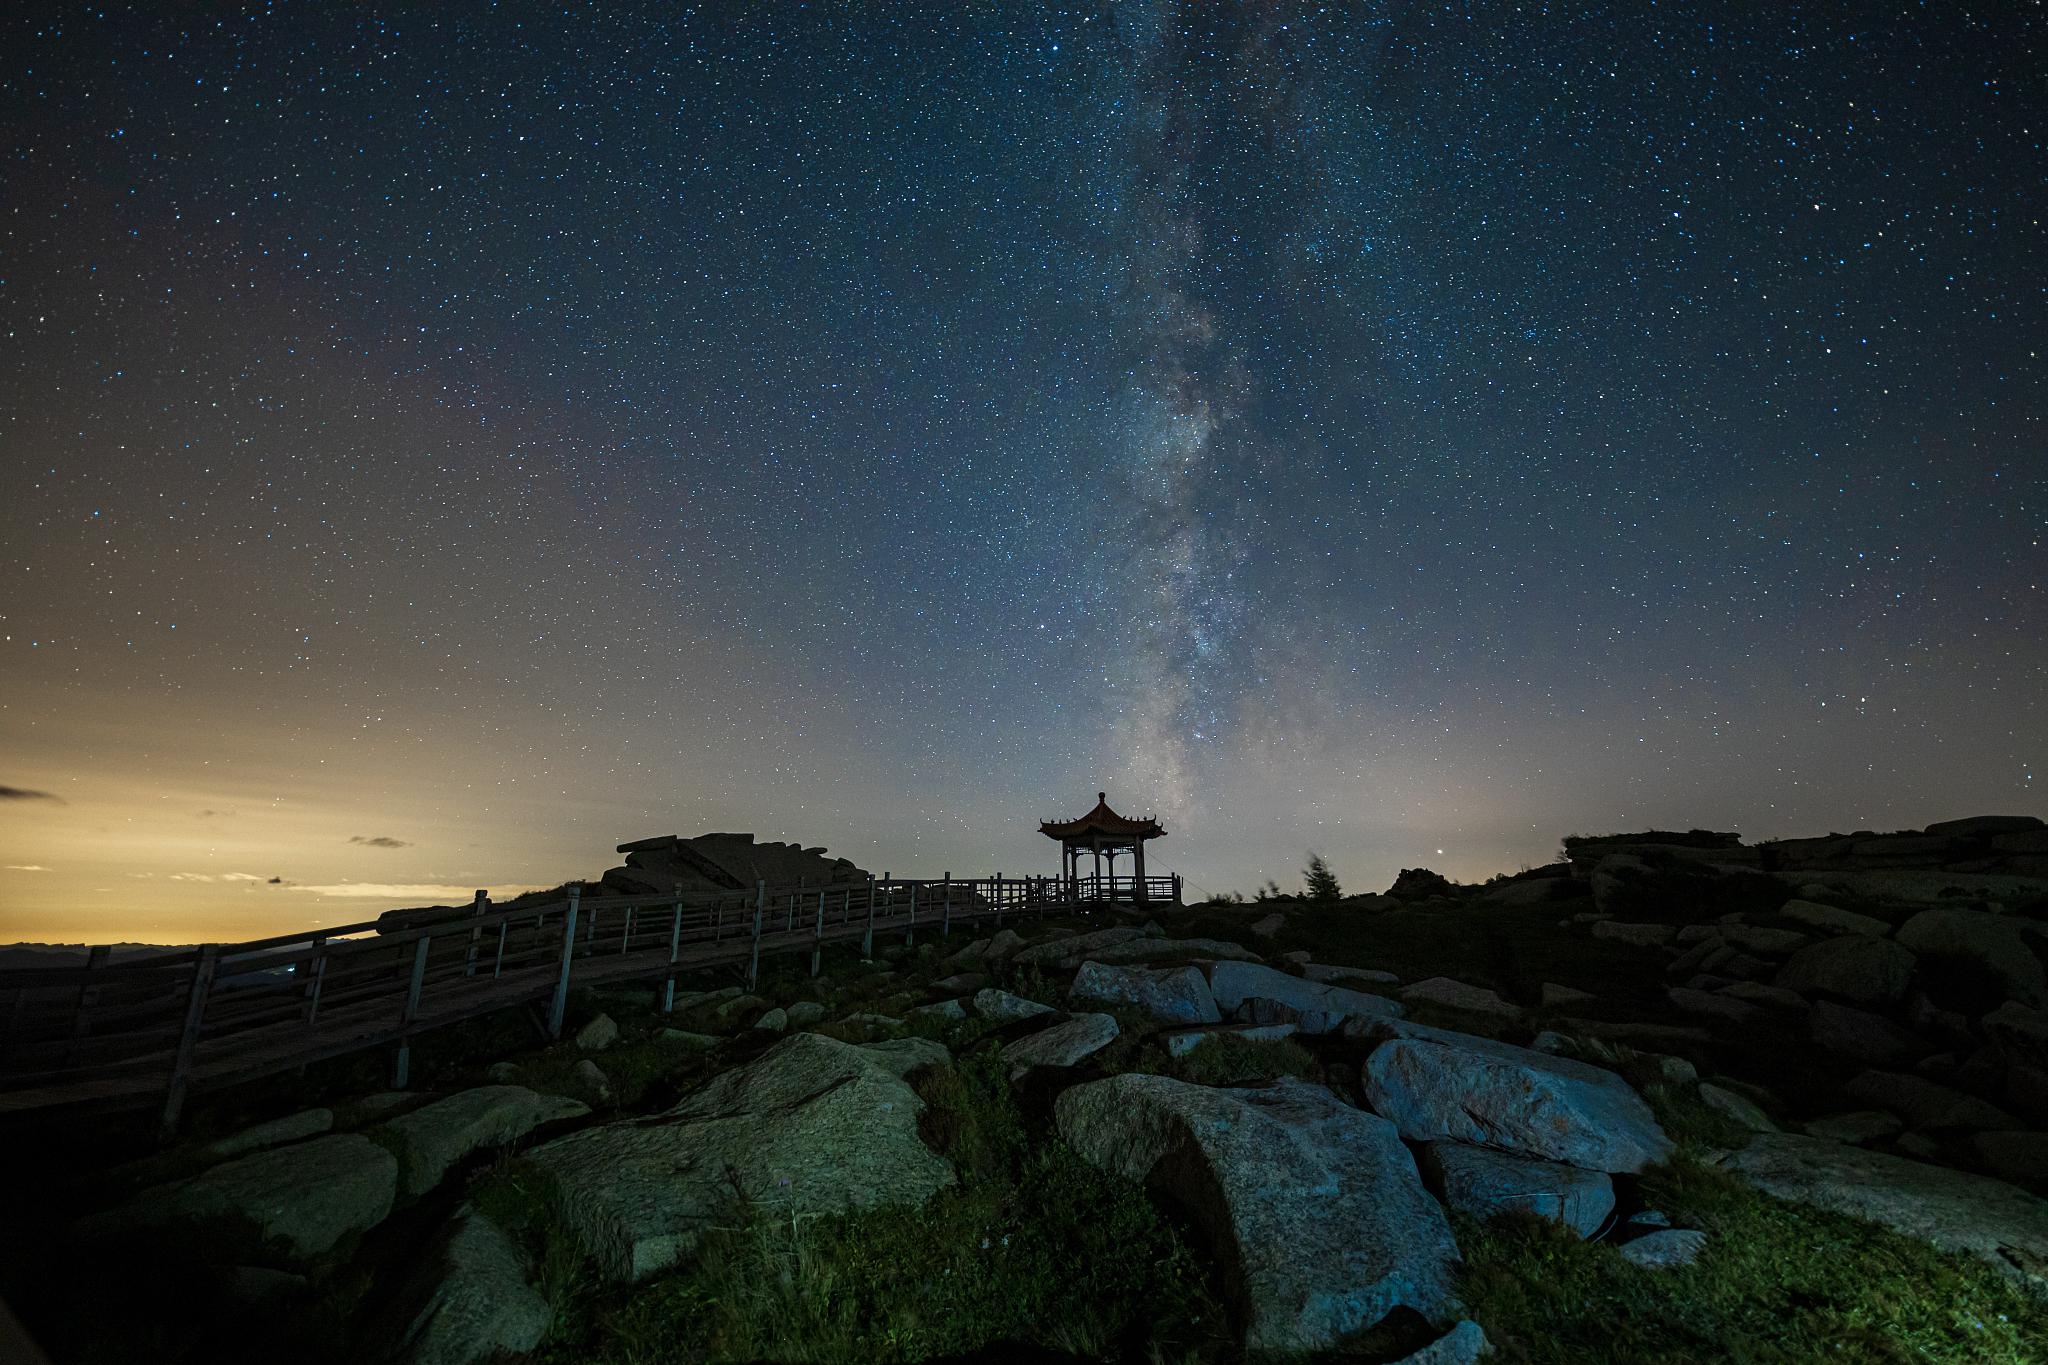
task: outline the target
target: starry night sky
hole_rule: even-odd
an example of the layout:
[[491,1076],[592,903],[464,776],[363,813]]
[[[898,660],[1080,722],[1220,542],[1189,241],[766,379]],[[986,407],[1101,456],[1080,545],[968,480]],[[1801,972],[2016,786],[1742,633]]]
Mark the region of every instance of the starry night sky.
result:
[[1034,825],[1109,799],[1168,825],[1149,861],[1207,891],[1294,881],[1312,847],[1356,890],[1420,863],[1468,880],[1548,860],[1565,832],[1699,824],[1766,837],[2045,808],[2036,776],[2048,738],[2045,21],[2040,6],[1521,5],[976,5],[77,7],[0,22],[0,938],[234,938],[602,871],[620,839],[731,828],[802,840],[898,875],[1052,872],[1058,856]]

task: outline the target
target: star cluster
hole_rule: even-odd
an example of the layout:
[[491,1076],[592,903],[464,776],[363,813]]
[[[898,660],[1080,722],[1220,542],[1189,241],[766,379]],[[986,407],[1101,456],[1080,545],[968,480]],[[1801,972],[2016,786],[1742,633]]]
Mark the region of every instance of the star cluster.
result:
[[1366,890],[1421,862],[1468,879],[1547,860],[1563,832],[1677,824],[1791,835],[2042,806],[2035,776],[2048,726],[2042,22],[2038,8],[1215,4],[1137,0],[1112,6],[73,6],[15,17],[0,54],[0,794],[0,938],[239,935],[424,897],[594,874],[620,839],[730,827],[801,839],[898,875],[1050,871],[1037,819],[1078,815],[1098,791],[1169,826],[1153,860],[1208,892],[1294,878],[1310,847]]

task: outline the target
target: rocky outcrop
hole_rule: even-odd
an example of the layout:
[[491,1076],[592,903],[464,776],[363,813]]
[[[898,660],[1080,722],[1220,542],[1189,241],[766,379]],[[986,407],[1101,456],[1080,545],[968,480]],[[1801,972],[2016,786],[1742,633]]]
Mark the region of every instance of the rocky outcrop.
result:
[[1476,986],[1447,977],[1434,977],[1411,984],[1401,990],[1401,1000],[1411,1003],[1421,1001],[1470,1012],[1489,1014],[1507,1018],[1519,1018],[1522,1013],[1521,1008],[1504,999],[1492,990]]
[[829,858],[824,849],[779,842],[757,843],[752,833],[713,833],[693,837],[661,836],[619,844],[616,851],[626,856],[625,865],[608,870],[602,877],[602,894],[616,895],[694,893],[752,889],[764,880],[771,886],[832,885],[865,881],[868,874],[845,858]]
[[401,1159],[401,1190],[413,1198],[437,1186],[451,1167],[475,1151],[510,1146],[540,1126],[589,1114],[589,1107],[572,1099],[538,1093],[517,1085],[492,1085],[459,1092],[388,1121],[383,1130]]
[[2009,1274],[2040,1296],[2048,1297],[2048,1282],[2041,1269],[2048,1264],[2048,1202],[2000,1181],[1814,1137],[1780,1134],[1762,1136],[1725,1159],[1725,1167],[1769,1195],[1872,1221],[1946,1250],[1971,1254]]
[[1560,1163],[1520,1157],[1488,1148],[1453,1142],[1433,1142],[1422,1146],[1421,1166],[1427,1183],[1450,1208],[1483,1220],[1508,1212],[1528,1213],[1558,1221],[1586,1238],[1600,1231],[1614,1210],[1616,1196],[1609,1175]]
[[558,1215],[593,1259],[616,1279],[639,1280],[678,1261],[741,1197],[783,1215],[920,1203],[955,1180],[950,1165],[924,1145],[917,1128],[924,1104],[904,1078],[911,1070],[948,1059],[942,1046],[919,1038],[856,1046],[809,1032],[781,1040],[752,1063],[721,1074],[664,1113],[585,1130],[534,1148],[528,1155],[556,1184]]
[[1619,1075],[1588,1064],[1470,1036],[1397,1021],[1382,1021],[1377,1026],[1385,1040],[1368,1055],[1360,1079],[1370,1108],[1395,1123],[1404,1138],[1429,1142],[1447,1140],[1480,1145],[1596,1171],[1635,1172],[1670,1155],[1672,1145],[1647,1105]]
[[1398,1017],[1404,1012],[1400,1003],[1372,994],[1295,976],[1257,963],[1220,962],[1211,967],[1209,985],[1219,1010],[1240,1014],[1247,1005],[1266,1000],[1284,1008],[1269,1018],[1253,1016],[1247,1022],[1294,1022],[1304,1034],[1332,1033],[1349,1019],[1363,1017]]
[[1394,899],[1404,901],[1416,901],[1439,897],[1455,896],[1457,887],[1446,878],[1429,868],[1401,869],[1394,882],[1384,894]]
[[1010,960],[1018,965],[1052,965],[1069,968],[1078,966],[1098,949],[1127,943],[1148,937],[1145,929],[1135,926],[1113,926],[1101,930],[1079,935],[1066,936],[1018,948],[1011,953]]
[[1451,1310],[1456,1248],[1442,1210],[1423,1188],[1413,1159],[1389,1122],[1345,1104],[1325,1088],[1289,1079],[1265,1089],[1216,1089],[1149,1075],[1123,1075],[1066,1090],[1055,1104],[1059,1133],[1084,1159],[1105,1170],[1148,1185],[1187,1207],[1215,1247],[1250,1351],[1305,1351],[1326,1348],[1403,1306],[1443,1323]]
[[1210,987],[1200,970],[1192,965],[1168,969],[1124,967],[1089,961],[1082,964],[1069,990],[1069,1000],[1092,1003],[1136,1005],[1160,1021],[1180,1024],[1215,1023],[1222,1018]]

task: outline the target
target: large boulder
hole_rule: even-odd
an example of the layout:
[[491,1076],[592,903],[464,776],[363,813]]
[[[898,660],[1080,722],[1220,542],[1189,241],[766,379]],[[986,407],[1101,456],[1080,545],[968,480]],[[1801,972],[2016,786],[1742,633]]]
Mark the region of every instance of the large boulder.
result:
[[1523,1011],[1520,1007],[1506,1000],[1492,990],[1446,977],[1432,977],[1402,988],[1401,999],[1405,1002],[1421,1001],[1466,1011],[1519,1019]]
[[1916,959],[1912,952],[1887,938],[1852,933],[1822,940],[1797,949],[1778,971],[1773,984],[1806,995],[1831,995],[1865,1006],[1891,1006],[1903,997],[1911,978]]
[[2048,926],[2017,917],[1967,909],[1929,909],[1912,916],[1897,930],[1897,941],[1921,956],[1960,958],[1973,963],[1997,977],[2009,997],[2036,1008],[2048,1006]]
[[1766,1193],[1786,1200],[1869,1220],[1949,1251],[1972,1254],[2013,1276],[2039,1295],[2048,1298],[2048,1283],[2040,1269],[2048,1263],[2048,1203],[2004,1182],[1824,1139],[1790,1134],[1766,1134],[1724,1159],[1725,1167]]
[[1085,959],[1105,963],[1141,962],[1174,959],[1225,959],[1259,961],[1259,955],[1233,942],[1206,938],[1175,939],[1143,937],[1094,948],[1082,955]]
[[1426,1180],[1448,1207],[1483,1220],[1508,1212],[1528,1213],[1563,1223],[1584,1238],[1598,1232],[1616,1207],[1613,1183],[1609,1175],[1560,1163],[1520,1157],[1488,1148],[1453,1142],[1432,1142],[1423,1146],[1421,1165]]
[[1125,1074],[1066,1090],[1055,1103],[1058,1132],[1086,1161],[1160,1191],[1188,1207],[1215,1246],[1251,1351],[1308,1351],[1328,1347],[1405,1306],[1440,1324],[1451,1317],[1456,1248],[1443,1211],[1422,1186],[1414,1160],[1390,1123],[1346,1105],[1325,1088],[1290,1079],[1262,1089],[1212,1089],[1154,1075]]
[[904,1078],[912,1070],[948,1060],[942,1045],[918,1038],[856,1046],[813,1033],[798,1033],[777,1043],[753,1062],[719,1075],[663,1113],[587,1129],[533,1148],[528,1157],[555,1182],[558,1215],[593,1259],[617,1280],[639,1280],[676,1262],[743,1198],[780,1216],[892,1205],[918,1205],[955,1180],[950,1165],[922,1143],[917,1124],[925,1105]]
[[1006,1044],[1001,1055],[1009,1065],[1013,1079],[1038,1066],[1070,1067],[1114,1041],[1120,1033],[1115,1017],[1106,1013],[1082,1013]]
[[1398,1002],[1357,990],[1298,977],[1261,964],[1219,961],[1211,968],[1209,985],[1219,1009],[1235,1013],[1249,1001],[1271,1001],[1286,1008],[1285,1016],[1255,1022],[1295,1022],[1303,1033],[1328,1033],[1342,1026],[1346,1020],[1359,1017],[1399,1017],[1404,1011]]
[[1371,1109],[1395,1123],[1404,1137],[1417,1141],[1455,1140],[1597,1171],[1634,1172],[1666,1158],[1674,1148],[1648,1106],[1619,1075],[1581,1062],[1471,1036],[1398,1021],[1382,1021],[1377,1027],[1386,1038],[1367,1058],[1360,1079]]
[[301,1111],[243,1129],[203,1145],[198,1153],[207,1160],[223,1160],[325,1133],[334,1126],[335,1116],[331,1109],[316,1108]]
[[435,1187],[455,1164],[475,1151],[509,1146],[542,1125],[588,1114],[589,1108],[576,1100],[538,1093],[516,1085],[492,1085],[458,1092],[389,1121],[384,1127],[401,1157],[401,1191],[413,1198]]
[[1079,1002],[1137,1005],[1159,1020],[1183,1024],[1220,1022],[1221,1016],[1209,985],[1198,968],[1191,965],[1167,970],[1117,966],[1091,961],[1082,964],[1069,990],[1069,999]]
[[493,1221],[465,1207],[430,1245],[401,1295],[390,1355],[411,1365],[462,1365],[530,1352],[537,1348],[552,1322],[551,1305],[529,1282],[530,1268],[523,1253]]
[[211,1227],[293,1262],[311,1261],[331,1251],[346,1238],[377,1226],[390,1213],[398,1188],[398,1162],[387,1150],[362,1135],[344,1133],[259,1152],[214,1167],[190,1179],[148,1189],[126,1205],[85,1220],[78,1232],[89,1239],[133,1229],[187,1231],[194,1227]]
[[1844,1092],[1856,1101],[1897,1114],[1912,1128],[1920,1130],[1956,1129],[1999,1130],[2017,1126],[2012,1116],[1987,1101],[1914,1074],[1868,1070],[1848,1080]]

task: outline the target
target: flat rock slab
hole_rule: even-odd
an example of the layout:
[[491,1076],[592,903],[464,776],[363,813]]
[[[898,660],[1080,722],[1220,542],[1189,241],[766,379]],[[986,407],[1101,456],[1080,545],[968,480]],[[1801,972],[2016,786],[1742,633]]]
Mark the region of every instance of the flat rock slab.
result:
[[1126,1074],[1066,1090],[1055,1105],[1059,1134],[1085,1159],[1102,1169],[1162,1191],[1191,1210],[1231,1275],[1230,1294],[1250,1351],[1304,1351],[1326,1348],[1404,1305],[1441,1324],[1450,1318],[1457,1250],[1442,1209],[1423,1187],[1414,1160],[1390,1123],[1345,1104],[1325,1088],[1290,1079],[1262,1089],[1213,1089],[1154,1075]]
[[589,1114],[589,1107],[571,1098],[541,1094],[517,1085],[493,1085],[459,1092],[388,1121],[383,1130],[397,1139],[402,1156],[401,1189],[407,1197],[416,1197],[437,1186],[450,1168],[475,1151],[509,1146],[544,1124]]
[[974,994],[971,1007],[977,1016],[993,1021],[1007,1022],[1054,1013],[1051,1007],[997,988],[985,987]]
[[439,1234],[409,1278],[402,1300],[403,1317],[391,1355],[409,1365],[464,1365],[530,1352],[539,1346],[554,1318],[549,1302],[529,1283],[530,1268],[523,1253],[493,1221],[466,1208]]
[[1002,1054],[1013,1080],[1037,1066],[1070,1067],[1114,1041],[1120,1033],[1115,1017],[1105,1013],[1083,1013],[1006,1044]]
[[1883,936],[1891,932],[1891,924],[1879,918],[1804,899],[1796,899],[1785,904],[1778,912],[1781,916],[1826,933]]
[[1697,1088],[1697,1096],[1704,1105],[1730,1119],[1752,1132],[1766,1133],[1779,1131],[1777,1126],[1763,1109],[1752,1100],[1736,1091],[1709,1083],[1700,1083]]
[[1220,1023],[1221,1015],[1208,983],[1200,970],[1192,965],[1169,969],[1118,966],[1089,961],[1082,964],[1069,991],[1069,999],[1079,1002],[1137,1005],[1157,1019],[1173,1024]]
[[[1259,955],[1234,943],[1208,938],[1176,939],[1147,937],[1092,949],[1081,955],[1087,959],[1107,963],[1137,962],[1176,958],[1260,961]],[[1064,965],[1078,965],[1081,957],[1063,961]]]
[[1660,946],[1670,942],[1676,934],[1676,926],[1658,923],[1604,920],[1593,923],[1591,932],[1594,937],[1645,947]]
[[1895,1136],[1903,1130],[1903,1122],[1895,1115],[1887,1111],[1861,1110],[1840,1113],[1812,1120],[1802,1125],[1805,1132],[1814,1137],[1851,1144],[1866,1144]]
[[[1342,1027],[1347,1020],[1362,1017],[1398,1018],[1403,1012],[1401,1003],[1368,993],[1292,975],[1261,964],[1238,962],[1217,962],[1210,970],[1209,986],[1220,1010],[1237,1012],[1250,1001],[1270,1001],[1285,1008],[1284,1019],[1297,1023],[1302,1033],[1326,1034]],[[1256,1022],[1280,1022],[1276,1019],[1257,1019]]]
[[1014,949],[1010,954],[1010,960],[1020,965],[1041,964],[1057,964],[1069,958],[1077,964],[1095,949],[1124,943],[1148,936],[1145,930],[1135,926],[1115,926],[1085,934],[1054,939]]
[[1425,1144],[1420,1164],[1426,1181],[1448,1207],[1483,1220],[1508,1212],[1529,1213],[1565,1224],[1584,1238],[1598,1232],[1612,1214],[1616,1203],[1613,1182],[1607,1174],[1558,1163],[1515,1156],[1492,1149],[1460,1143],[1442,1142]]
[[1398,984],[1400,978],[1392,972],[1375,969],[1307,962],[1302,964],[1302,976],[1311,981],[1323,984],[1336,984],[1348,980],[1361,981],[1374,984]]
[[1869,1220],[1945,1250],[1973,1254],[2017,1279],[2038,1296],[2048,1297],[2048,1284],[2040,1270],[2048,1261],[2048,1203],[2005,1182],[1818,1138],[1788,1134],[1763,1135],[1724,1159],[1724,1167],[1768,1194],[1793,1202]]
[[1360,1082],[1372,1110],[1396,1124],[1403,1137],[1418,1141],[1450,1140],[1484,1146],[1597,1171],[1634,1173],[1669,1156],[1673,1148],[1648,1106],[1620,1075],[1585,1063],[1454,1032],[1398,1021],[1378,1021],[1372,1026],[1386,1039],[1366,1058]]
[[1470,1012],[1483,1013],[1506,1018],[1519,1018],[1524,1011],[1491,990],[1446,977],[1433,977],[1412,984],[1402,989],[1400,998],[1405,1002],[1423,1001]]
[[591,1257],[615,1279],[640,1280],[677,1262],[744,1198],[780,1217],[891,1205],[917,1205],[955,1181],[951,1165],[926,1147],[917,1130],[924,1104],[903,1077],[918,1067],[947,1061],[944,1047],[918,1038],[856,1046],[810,1032],[785,1037],[752,1063],[717,1076],[664,1113],[588,1129],[533,1148],[528,1157],[556,1182],[557,1214]]
[[1267,1024],[1220,1024],[1216,1026],[1174,1030],[1157,1035],[1171,1057],[1184,1057],[1206,1042],[1221,1038],[1236,1038],[1254,1042],[1277,1041],[1291,1036],[1298,1031],[1292,1021]]
[[228,1161],[188,1180],[148,1190],[128,1204],[83,1221],[78,1231],[89,1239],[131,1227],[176,1228],[186,1224],[222,1228],[231,1235],[243,1234],[294,1262],[309,1261],[327,1253],[348,1236],[372,1229],[390,1213],[398,1188],[398,1163],[388,1150],[356,1133],[324,1136]]

